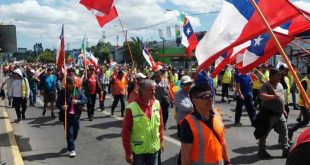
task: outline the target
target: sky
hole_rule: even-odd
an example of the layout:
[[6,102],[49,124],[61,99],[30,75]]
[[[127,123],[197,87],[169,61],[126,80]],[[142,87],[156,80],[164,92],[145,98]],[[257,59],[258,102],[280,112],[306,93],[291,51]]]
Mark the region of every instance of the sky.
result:
[[[117,42],[117,35],[119,38],[119,46],[124,42],[124,34],[117,18],[104,27],[100,28],[94,15],[86,9],[83,5],[79,4],[79,0],[0,0],[0,23],[5,24],[11,24],[16,26],[17,36],[17,47],[22,48],[33,49],[34,43],[42,43],[44,49],[47,48],[53,49],[59,47],[59,39],[62,24],[64,24],[64,29],[66,49],[80,48],[84,36],[86,36],[89,46],[96,45],[101,38],[104,33],[106,37],[104,41],[109,42],[116,46]],[[160,41],[158,29],[162,29],[164,33],[164,38],[170,40],[174,40],[174,26],[177,25],[181,26],[181,22],[178,19],[178,15],[183,12],[187,14],[195,32],[209,30],[222,6],[223,0],[115,0],[114,3],[118,11],[121,20],[124,26],[125,30],[128,30],[128,38],[133,37],[140,37],[146,42],[155,40]],[[310,0],[292,0],[293,3],[307,11],[310,12]],[[166,27],[170,27],[173,35],[169,37],[166,32]]]

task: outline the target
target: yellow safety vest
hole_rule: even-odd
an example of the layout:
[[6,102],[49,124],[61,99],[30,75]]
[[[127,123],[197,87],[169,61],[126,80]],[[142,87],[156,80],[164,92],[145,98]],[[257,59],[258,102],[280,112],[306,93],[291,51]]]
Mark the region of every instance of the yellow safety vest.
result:
[[133,153],[136,154],[148,154],[146,153],[152,154],[158,151],[159,151],[160,147],[159,129],[160,121],[160,105],[159,101],[156,100],[153,105],[152,108],[152,112],[151,119],[145,116],[145,114],[140,107],[136,102],[133,102],[128,105],[126,109],[130,109],[132,113],[133,123],[133,124],[130,136],[131,138],[131,148]]
[[[310,81],[308,77],[307,76],[305,77],[300,81],[303,82],[301,81],[306,81],[307,83],[307,88],[306,92],[309,99],[310,97]],[[305,106],[305,104],[300,93],[299,91],[298,96],[297,101],[298,99],[298,105],[301,106]]]
[[221,83],[229,84],[230,83],[232,78],[232,74],[231,71],[227,71],[227,69],[224,73],[223,78],[223,82]]
[[22,89],[21,91],[23,92],[21,92],[22,94],[22,98],[25,98],[27,93],[26,79],[25,81],[24,77],[21,81],[22,81],[22,87],[21,85]]

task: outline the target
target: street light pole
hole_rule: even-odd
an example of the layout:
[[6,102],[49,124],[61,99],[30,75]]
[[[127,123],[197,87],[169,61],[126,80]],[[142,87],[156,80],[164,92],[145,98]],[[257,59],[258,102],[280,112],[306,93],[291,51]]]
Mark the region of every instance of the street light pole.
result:
[[164,64],[164,57],[165,51],[165,47],[164,42],[165,44],[165,38],[164,37],[160,37],[163,41],[162,48],[163,48],[162,61]]

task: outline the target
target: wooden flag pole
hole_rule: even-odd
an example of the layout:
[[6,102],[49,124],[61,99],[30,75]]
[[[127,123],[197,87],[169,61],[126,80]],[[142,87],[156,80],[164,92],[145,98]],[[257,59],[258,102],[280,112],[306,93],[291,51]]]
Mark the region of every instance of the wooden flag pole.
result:
[[302,47],[296,43],[295,42],[291,42],[292,44],[306,52],[308,54],[310,54],[310,51],[307,50]]
[[64,60],[64,89],[65,87],[64,92],[65,97],[64,100],[65,98],[64,106],[66,107],[64,111],[64,131],[65,139],[67,139],[67,95],[66,97],[67,93],[66,86],[67,84],[66,80],[67,76],[67,70],[65,66],[66,65],[65,62],[65,57]]
[[118,19],[120,24],[122,28],[125,39],[125,41],[127,45],[131,59],[132,63],[132,66],[136,66],[134,64],[134,62],[131,50],[127,37],[127,32],[125,32],[124,27],[120,18],[118,14],[116,15],[118,15]]
[[305,43],[310,44],[310,42],[302,39],[298,37],[294,37],[294,39]]
[[296,72],[292,66],[287,56],[279,42],[276,37],[273,31],[268,23],[266,19],[255,2],[254,0],[251,0],[251,2],[255,9],[258,13],[265,25],[269,33],[276,44],[277,47],[281,55],[288,67],[290,72],[291,72],[297,86],[299,90],[300,91],[303,98],[307,107],[310,107],[310,102],[308,97],[296,73]]

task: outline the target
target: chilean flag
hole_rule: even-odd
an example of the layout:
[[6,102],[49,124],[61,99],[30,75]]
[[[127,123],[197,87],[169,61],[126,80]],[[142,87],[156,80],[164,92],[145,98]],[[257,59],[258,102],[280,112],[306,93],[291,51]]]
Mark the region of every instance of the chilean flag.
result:
[[191,57],[192,52],[196,47],[198,43],[198,41],[196,36],[190,23],[190,22],[187,17],[183,14],[182,13],[181,18],[183,21],[182,39],[182,45],[186,47],[186,49],[185,54],[189,57]]
[[98,11],[102,13],[108,14],[109,13],[114,1],[115,0],[80,0],[80,4],[84,5],[88,10],[94,10]]
[[113,6],[108,14],[102,16],[98,15],[95,14],[100,27],[103,28],[105,25],[106,24],[111,21],[117,17],[118,17],[118,13],[115,6]]
[[[198,72],[203,68],[208,67],[218,58],[226,51],[247,41],[252,39],[256,36],[260,35],[266,32],[266,28],[263,22],[258,14],[252,5],[249,0],[224,0],[222,9],[209,32],[208,32],[198,44],[196,48],[196,57],[199,65]],[[255,0],[258,6],[266,18],[272,29],[282,24],[289,19],[294,17],[300,14],[300,11],[292,4],[287,0]]]
[[142,53],[145,59],[150,66],[153,67],[155,63],[151,55],[148,50],[145,46],[144,44],[141,44],[142,49]]
[[98,59],[91,53],[87,51],[84,53],[86,54],[86,58],[96,67],[98,64]]
[[59,69],[61,69],[63,64],[64,64],[65,57],[64,38],[64,25],[62,25],[62,29],[60,37],[61,42],[60,44],[60,48],[58,49],[57,56],[57,69],[61,70]]
[[[275,43],[270,36],[268,32],[264,34],[259,36],[251,41],[251,46],[246,49],[244,53],[243,62],[243,67],[238,70],[243,73],[249,72],[260,64],[265,62],[267,60],[273,55],[278,52],[278,50]],[[290,42],[294,40],[293,36],[310,29],[310,21],[302,15],[300,15],[288,21],[279,27],[273,30],[279,32],[275,32],[275,34],[281,45],[283,47],[290,43]],[[310,14],[305,12],[305,15],[309,16]],[[278,33],[280,32],[278,31],[282,32],[284,33]]]
[[215,69],[212,71],[211,76],[212,78],[213,76],[213,78],[223,70],[225,66],[229,64],[231,59],[229,58],[233,56],[231,55],[237,54],[241,54],[239,53],[244,52],[245,48],[248,48],[246,47],[250,46],[250,41],[249,41],[247,42],[246,42],[238,46],[233,48],[232,50],[228,50],[228,51],[224,53],[225,55],[224,57],[223,55],[216,60],[215,65]]

